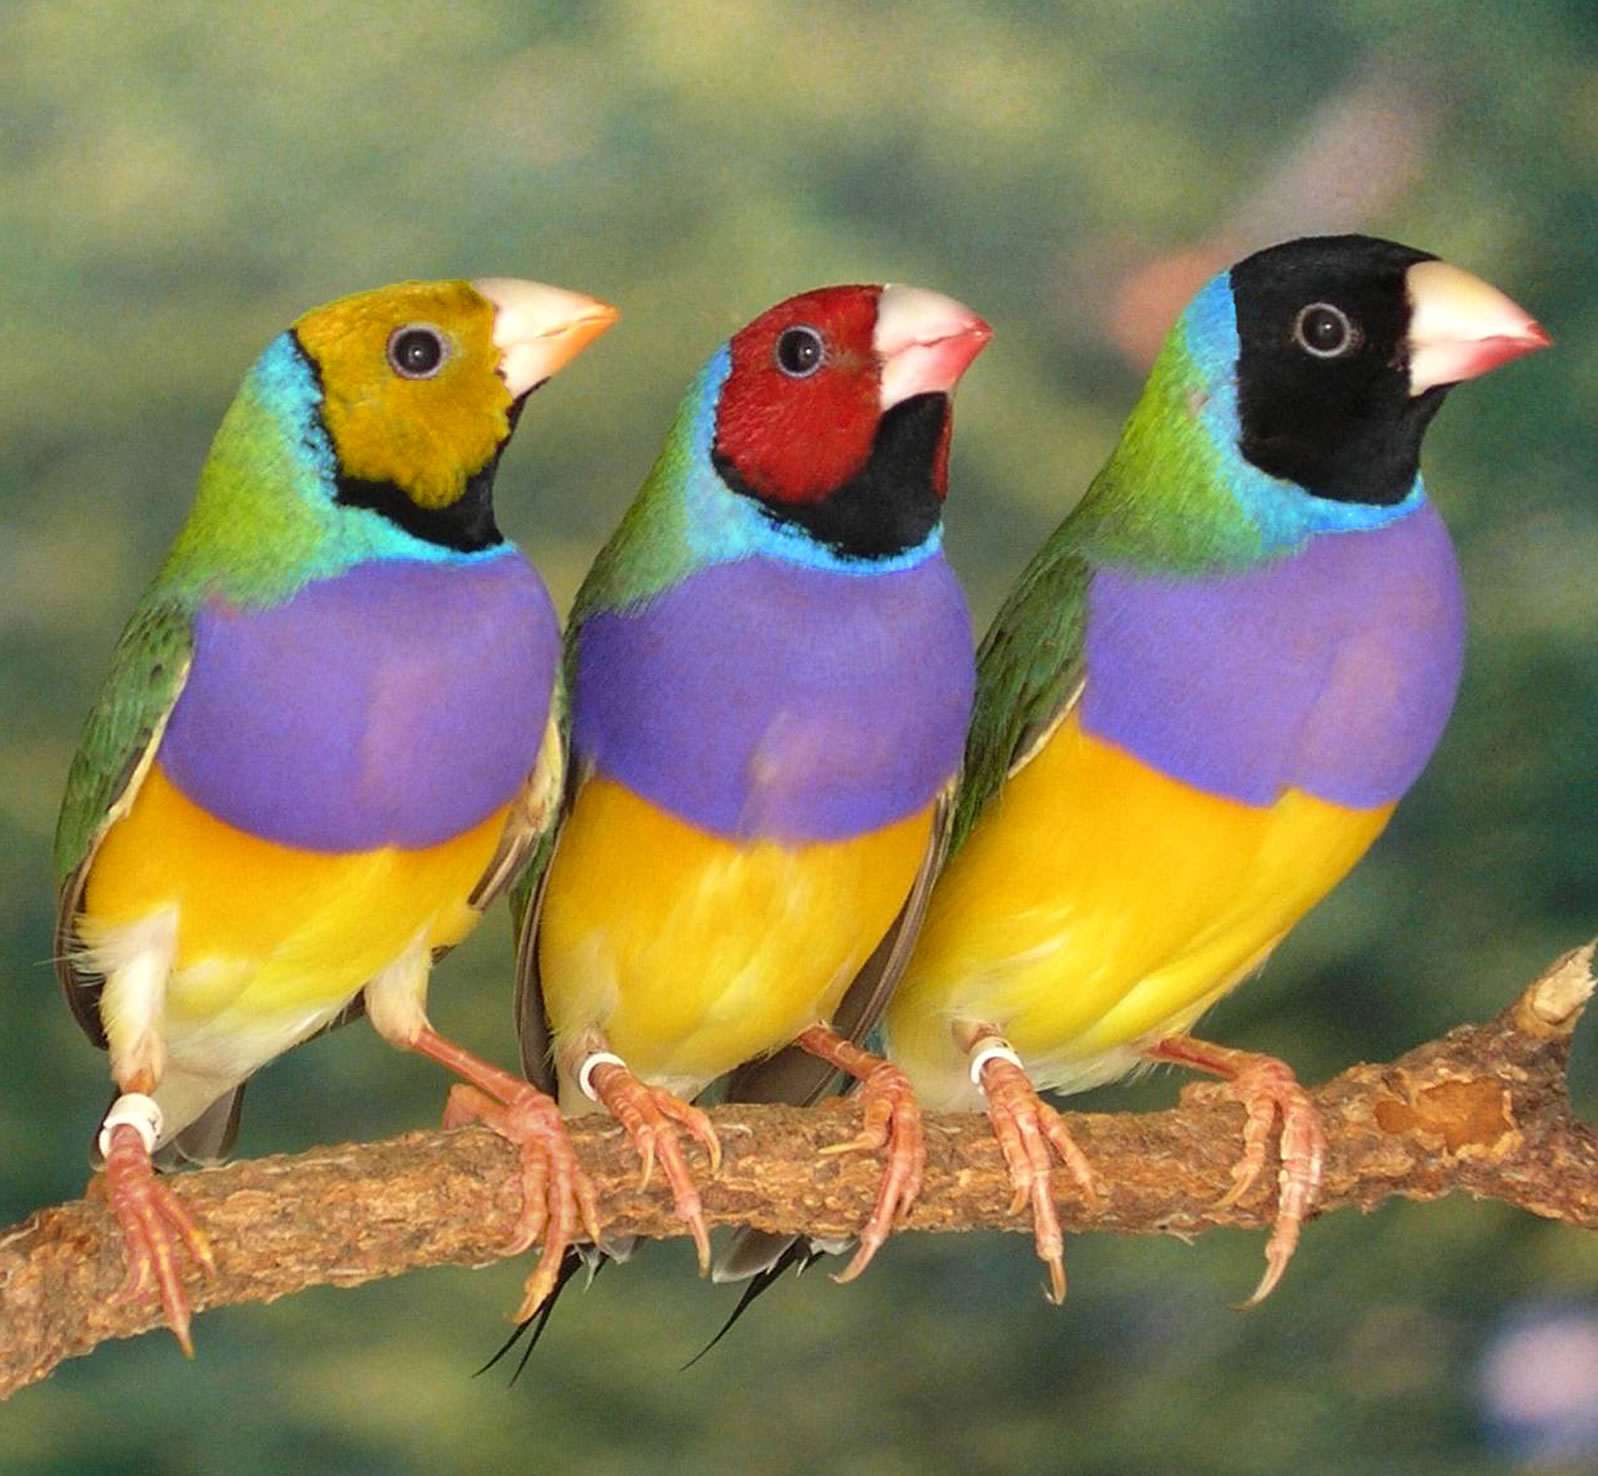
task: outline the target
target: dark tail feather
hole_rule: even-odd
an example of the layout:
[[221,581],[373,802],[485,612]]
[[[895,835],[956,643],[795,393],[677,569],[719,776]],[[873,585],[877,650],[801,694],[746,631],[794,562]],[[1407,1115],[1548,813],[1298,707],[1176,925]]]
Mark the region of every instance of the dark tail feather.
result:
[[801,1237],[793,1240],[772,1264],[749,1277],[748,1282],[736,1306],[713,1338],[678,1371],[683,1372],[693,1367],[717,1345],[743,1316],[754,1302],[777,1282],[790,1267],[797,1266],[797,1274],[801,1274],[826,1253],[813,1247],[809,1241]]
[[224,1161],[232,1149],[239,1131],[243,1097],[246,1083],[241,1083],[211,1105],[197,1121],[179,1133],[165,1151],[172,1154],[174,1167],[177,1162],[210,1165]]
[[541,1307],[533,1316],[517,1325],[506,1340],[484,1365],[474,1372],[473,1378],[480,1376],[496,1366],[526,1334],[529,1339],[507,1387],[513,1386],[521,1376],[536,1347],[544,1334],[556,1304],[574,1276],[590,1263],[589,1256],[593,1256],[589,1281],[599,1273],[609,1258],[588,1248],[569,1247],[566,1251],[553,1288]]

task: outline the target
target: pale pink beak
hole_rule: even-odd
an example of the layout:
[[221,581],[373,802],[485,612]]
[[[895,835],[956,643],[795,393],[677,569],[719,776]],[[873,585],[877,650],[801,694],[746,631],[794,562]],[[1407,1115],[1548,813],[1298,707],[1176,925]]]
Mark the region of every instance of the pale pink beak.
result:
[[578,293],[530,281],[508,278],[481,278],[471,282],[474,289],[495,307],[494,342],[501,352],[499,371],[514,397],[518,397],[550,377],[617,321],[618,311],[607,304]]
[[982,318],[960,302],[937,292],[900,285],[887,285],[880,293],[873,348],[881,363],[879,406],[884,410],[916,395],[930,393],[951,394],[963,374],[992,338],[992,329]]
[[1553,339],[1527,312],[1482,279],[1442,261],[1426,260],[1407,269],[1406,277],[1412,315],[1409,335],[1411,395],[1480,376],[1503,364],[1551,345]]

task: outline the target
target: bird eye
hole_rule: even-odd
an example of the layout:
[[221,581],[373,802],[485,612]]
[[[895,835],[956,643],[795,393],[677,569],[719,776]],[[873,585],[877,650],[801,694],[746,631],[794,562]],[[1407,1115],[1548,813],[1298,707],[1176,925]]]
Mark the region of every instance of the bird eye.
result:
[[1358,333],[1344,312],[1332,304],[1319,302],[1304,307],[1298,315],[1295,325],[1295,338],[1299,345],[1313,356],[1324,358],[1339,357],[1358,344]]
[[824,342],[820,333],[810,326],[796,326],[782,333],[776,344],[775,357],[778,367],[785,375],[795,378],[805,378],[816,372],[821,366],[825,357]]
[[432,377],[439,371],[447,356],[446,344],[439,331],[427,325],[412,324],[396,329],[390,336],[387,347],[388,362],[398,375],[410,379],[423,379]]

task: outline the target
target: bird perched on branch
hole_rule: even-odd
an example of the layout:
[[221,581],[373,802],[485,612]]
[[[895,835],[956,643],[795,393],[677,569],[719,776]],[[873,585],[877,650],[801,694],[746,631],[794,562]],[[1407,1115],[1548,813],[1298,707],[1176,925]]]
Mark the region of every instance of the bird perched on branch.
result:
[[593,1225],[592,1200],[552,1101],[432,1032],[424,1009],[431,961],[470,930],[489,901],[511,881],[555,814],[563,780],[557,619],[540,577],[494,524],[494,473],[527,396],[613,322],[614,310],[583,296],[511,278],[403,284],[343,299],[308,313],[272,342],[250,372],[215,437],[187,523],[128,624],[72,765],[57,831],[59,977],[81,1026],[108,1053],[118,1095],[99,1134],[107,1193],[127,1247],[127,1296],[158,1288],[167,1322],[188,1352],[190,1308],[177,1271],[184,1251],[208,1268],[209,1246],[152,1168],[152,1156],[216,1159],[232,1143],[244,1081],[271,1058],[362,1009],[391,1043],[432,1056],[473,1083],[451,1098],[451,1117],[481,1116],[520,1145],[527,1163],[520,1240],[545,1233],[549,1280],[579,1219]]
[[990,335],[981,318],[948,297],[902,286],[842,286],[805,293],[764,312],[715,353],[689,389],[651,475],[580,589],[567,637],[572,762],[564,820],[552,861],[520,922],[517,1005],[525,1071],[573,1112],[602,1106],[627,1128],[648,1173],[659,1162],[706,1269],[708,1237],[682,1134],[700,1142],[714,1171],[720,1145],[692,1096],[744,1063],[731,1094],[746,1099],[812,1101],[842,1072],[864,1081],[865,1131],[840,1149],[889,1150],[880,1195],[848,1275],[860,1271],[918,1190],[924,1153],[918,1110],[898,1071],[860,1048],[897,975],[940,855],[975,681],[967,605],[940,549],[953,390]]
[[1324,1140],[1316,1112],[1284,1062],[1199,1041],[1186,1034],[1208,1007],[1261,966],[1292,926],[1347,873],[1381,830],[1439,741],[1459,680],[1465,616],[1452,547],[1418,474],[1422,437],[1450,386],[1549,344],[1543,329],[1497,290],[1426,253],[1366,236],[1294,240],[1248,257],[1204,286],[1179,319],[1109,462],[1020,578],[985,639],[951,854],[886,1022],[889,1051],[929,1107],[987,1108],[1058,1301],[1066,1284],[1050,1179],[1056,1156],[1091,1196],[1091,1169],[1036,1088],[1079,1091],[1161,1060],[1217,1074],[1249,1115],[1230,1200],[1244,1193],[1260,1172],[1274,1122],[1281,1120],[1280,1204],[1255,1302],[1278,1283],[1318,1189]]

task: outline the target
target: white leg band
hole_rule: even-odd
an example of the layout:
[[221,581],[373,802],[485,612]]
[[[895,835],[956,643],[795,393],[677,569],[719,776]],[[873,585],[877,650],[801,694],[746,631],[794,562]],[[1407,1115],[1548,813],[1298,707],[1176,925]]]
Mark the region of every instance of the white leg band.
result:
[[597,1103],[601,1100],[593,1088],[591,1079],[593,1071],[601,1065],[612,1064],[626,1069],[626,1063],[618,1056],[606,1050],[589,1054],[582,1063],[577,1074],[577,1083],[582,1094],[590,1100]]
[[153,1153],[163,1125],[163,1112],[152,1097],[139,1093],[127,1093],[118,1097],[106,1115],[98,1139],[98,1147],[102,1158],[109,1155],[113,1129],[122,1125],[132,1126],[139,1134],[148,1153]]
[[986,1063],[991,1060],[1003,1060],[1024,1071],[1024,1066],[1018,1055],[1006,1042],[996,1037],[988,1037],[978,1043],[969,1061],[969,1072],[972,1083],[979,1088],[983,1087],[982,1072]]

